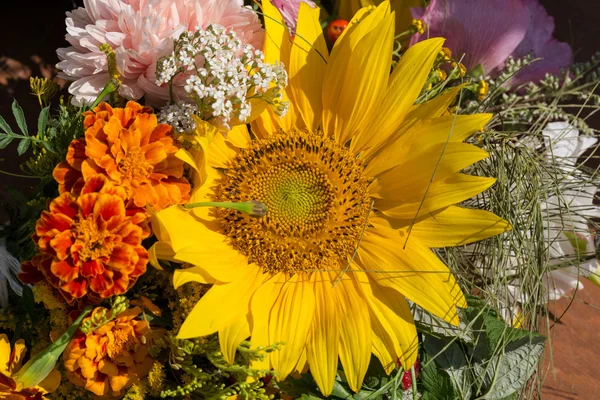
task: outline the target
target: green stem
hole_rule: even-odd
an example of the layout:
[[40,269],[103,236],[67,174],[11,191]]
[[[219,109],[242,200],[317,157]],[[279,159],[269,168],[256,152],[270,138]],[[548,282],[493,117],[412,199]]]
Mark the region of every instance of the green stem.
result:
[[41,179],[41,177],[36,176],[32,176],[17,174],[12,173],[2,170],[0,170],[0,173],[11,176],[21,178],[26,178]]
[[250,215],[250,216],[259,218],[267,214],[267,208],[265,204],[261,202],[254,200],[250,200],[245,202],[201,202],[184,205],[185,209],[190,209],[198,207],[216,207],[228,209],[233,209]]
[[111,78],[107,83],[100,94],[99,95],[94,102],[90,107],[92,110],[101,102],[104,97],[114,92],[118,89],[119,84],[118,81],[113,78]]
[[416,375],[414,365],[413,365],[410,370],[412,385],[412,394],[413,400],[418,400],[418,393],[417,386]]

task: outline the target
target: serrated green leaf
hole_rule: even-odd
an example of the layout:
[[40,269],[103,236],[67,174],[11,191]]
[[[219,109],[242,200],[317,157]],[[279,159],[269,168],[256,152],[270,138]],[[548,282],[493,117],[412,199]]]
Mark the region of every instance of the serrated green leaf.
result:
[[507,344],[525,337],[536,336],[540,336],[540,335],[527,330],[514,328],[507,325],[503,319],[489,315],[484,318],[485,333],[490,345],[490,350],[494,352],[494,349],[503,347]]
[[457,398],[452,382],[447,373],[437,368],[435,362],[428,362],[432,359],[426,355],[422,362],[423,368],[420,374],[421,383],[423,390],[423,399],[448,400],[453,400]]
[[29,148],[31,141],[29,138],[23,138],[25,139],[21,139],[18,145],[17,150],[17,151],[19,155],[23,155],[27,150]]
[[324,398],[315,396],[308,394],[303,394],[299,397],[298,397],[299,399],[306,400],[324,400],[322,399]]
[[15,99],[12,104],[12,108],[13,114],[19,127],[19,128],[23,134],[24,135],[28,136],[27,126],[25,116],[23,110]]
[[49,116],[49,106],[44,108],[43,108],[40,113],[38,119],[38,133],[42,139],[43,137],[44,139],[45,135],[46,129]]
[[9,134],[14,133],[8,124],[2,116],[0,116],[0,129],[1,129],[7,134]]
[[544,351],[545,338],[540,336],[536,336],[531,338],[523,338],[511,343],[505,348],[505,352],[493,357],[486,365],[478,363],[473,366],[474,372],[482,379],[483,385],[484,398],[490,400],[500,400],[512,395],[522,389],[537,368],[540,358]]
[[461,319],[458,327],[452,325],[437,317],[432,315],[422,308],[411,302],[411,310],[416,324],[420,332],[430,333],[434,336],[444,336],[452,338],[457,337],[466,342],[473,342],[473,333],[467,324]]
[[15,137],[7,136],[1,139],[0,140],[0,149],[4,149],[5,148],[11,143],[14,138]]
[[310,374],[302,374],[298,379],[294,378],[290,376],[283,381],[277,383],[277,386],[287,395],[291,396],[295,398],[300,397],[303,395],[309,396],[314,396],[314,398],[323,398],[319,397],[319,393],[315,382]]
[[353,396],[352,392],[345,382],[341,382],[338,378],[334,381],[334,385],[331,393],[331,397],[339,399],[349,399],[353,398]]
[[468,364],[466,356],[457,341],[453,341],[448,338],[437,338],[430,336],[424,335],[423,346],[428,356],[434,358],[436,364],[447,373],[455,390],[459,393],[461,398],[469,399],[471,395],[471,388],[472,384],[468,370]]

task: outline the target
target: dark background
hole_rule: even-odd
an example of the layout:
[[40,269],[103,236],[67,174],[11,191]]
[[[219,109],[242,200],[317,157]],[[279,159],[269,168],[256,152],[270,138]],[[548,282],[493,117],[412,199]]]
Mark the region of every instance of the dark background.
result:
[[[10,124],[14,126],[10,108],[13,98],[17,99],[27,114],[36,117],[39,110],[37,99],[29,95],[29,76],[52,75],[54,64],[58,61],[55,52],[56,48],[66,46],[65,36],[64,13],[82,4],[83,0],[47,0],[43,1],[3,0],[0,19],[0,115],[4,116]],[[543,394],[543,399],[589,399],[600,398],[597,387],[600,376],[600,341],[597,336],[600,331],[600,289],[587,282],[585,290],[577,294],[570,310],[551,333],[552,347],[551,365],[548,369]],[[557,39],[570,43],[574,51],[575,61],[586,61],[600,48],[600,0],[540,0],[550,14],[554,17],[556,26],[555,35]],[[25,161],[27,156],[17,157],[15,144],[0,152],[0,170],[15,173],[20,173],[19,165]],[[27,193],[35,183],[34,179],[19,178],[0,174],[0,187],[7,186]],[[564,299],[557,303],[557,316],[569,303],[570,299]],[[600,118],[590,122],[593,128],[600,129]],[[35,119],[30,119],[28,126],[34,127]]]

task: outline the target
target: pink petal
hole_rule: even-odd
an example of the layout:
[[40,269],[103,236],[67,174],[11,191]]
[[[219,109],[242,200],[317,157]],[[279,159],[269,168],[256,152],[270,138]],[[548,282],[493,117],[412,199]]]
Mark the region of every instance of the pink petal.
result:
[[566,69],[570,64],[572,56],[572,51],[570,47],[567,43],[557,41],[553,38],[554,26],[554,19],[546,11],[543,6],[539,4],[537,0],[525,0],[530,15],[529,28],[524,39],[511,55],[516,58],[519,58],[531,54],[536,58],[542,58],[542,60],[537,61],[522,70],[509,82],[510,86],[515,87],[530,81],[537,82],[544,78],[546,73],[559,75],[562,69]]
[[529,15],[524,0],[432,0],[427,8],[415,8],[411,9],[414,18],[421,19],[426,23],[429,31],[422,35],[415,35],[411,41],[413,43],[425,39],[428,32],[430,37],[443,37],[447,39],[445,46],[452,50],[454,58],[458,60],[464,55],[462,62],[469,70],[481,63],[486,75],[502,66],[507,57],[512,54],[524,37],[528,29]]

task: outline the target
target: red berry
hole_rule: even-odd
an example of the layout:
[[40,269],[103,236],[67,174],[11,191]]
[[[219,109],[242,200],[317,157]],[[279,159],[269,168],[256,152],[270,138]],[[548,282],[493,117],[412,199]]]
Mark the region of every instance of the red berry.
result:
[[[404,371],[402,379],[403,388],[405,391],[410,389],[412,387],[412,383],[411,372],[409,368],[408,370]],[[419,372],[421,365],[419,360],[416,360],[415,365],[414,363],[415,374],[415,378],[418,378]],[[401,366],[401,365],[398,361],[398,365]]]
[[346,28],[348,24],[348,21],[342,19],[338,19],[329,23],[326,29],[327,34],[327,38],[331,44],[334,44],[335,42]]
[[402,381],[403,389],[404,391],[409,390],[412,386],[412,381],[411,377],[410,370],[409,371],[405,371],[403,374]]

